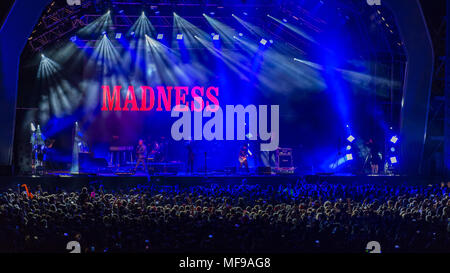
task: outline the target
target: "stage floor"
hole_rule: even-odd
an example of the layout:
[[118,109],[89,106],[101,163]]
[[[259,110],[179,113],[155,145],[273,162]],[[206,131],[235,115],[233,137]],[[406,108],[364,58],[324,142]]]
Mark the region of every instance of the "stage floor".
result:
[[334,174],[314,174],[310,173],[282,175],[278,174],[266,175],[260,175],[249,173],[226,174],[222,173],[185,173],[169,174],[161,173],[152,175],[142,172],[138,172],[135,174],[124,172],[117,172],[115,173],[107,172],[71,174],[67,172],[52,172],[43,176],[25,176],[1,177],[0,189],[5,190],[9,188],[16,189],[18,185],[27,184],[28,187],[34,189],[37,185],[41,185],[43,189],[54,190],[60,189],[71,190],[79,190],[83,187],[95,186],[96,187],[102,185],[107,189],[116,189],[132,187],[136,187],[140,185],[164,185],[168,186],[175,185],[186,186],[208,184],[235,184],[239,183],[260,184],[277,184],[305,182],[310,183],[335,183],[350,184],[354,183],[363,184],[370,183],[407,184],[418,184],[422,185],[431,184],[438,184],[442,182],[440,178],[426,177],[419,177],[376,175],[356,175],[344,173]]

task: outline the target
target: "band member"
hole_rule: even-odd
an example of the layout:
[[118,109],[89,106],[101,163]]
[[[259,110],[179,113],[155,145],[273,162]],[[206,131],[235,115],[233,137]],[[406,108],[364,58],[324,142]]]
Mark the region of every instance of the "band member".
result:
[[40,173],[38,174],[43,174],[44,172],[44,154],[46,149],[45,144],[45,140],[46,140],[45,136],[41,133],[40,125],[37,125],[37,129],[32,122],[31,123],[31,130],[32,132],[30,141],[32,148],[32,170],[33,174]]
[[369,139],[369,141],[367,144],[368,147],[370,151],[369,158],[369,160],[371,167],[372,174],[378,174],[379,172],[379,166],[381,163],[381,153],[380,153],[378,148],[374,141],[371,139]]
[[162,162],[166,162],[168,158],[168,143],[167,139],[163,136],[161,136],[160,139],[160,161]]
[[191,140],[189,140],[186,145],[186,147],[188,151],[187,169],[187,172],[193,173],[194,169],[194,161],[195,157],[193,145],[193,141]]
[[140,163],[142,163],[144,167],[144,171],[148,170],[147,169],[146,161],[147,153],[147,148],[144,144],[144,141],[141,139],[138,144],[136,151],[137,158],[137,162],[135,167],[134,172],[136,172],[138,167],[139,167]]
[[160,162],[162,161],[161,144],[157,141],[159,140],[155,140],[152,146],[152,149],[150,154],[150,158],[152,158],[154,162]]
[[249,172],[248,161],[248,155],[249,157],[248,149],[247,145],[244,145],[241,149],[239,153],[239,161],[240,165],[239,166],[239,171],[244,166],[247,172]]

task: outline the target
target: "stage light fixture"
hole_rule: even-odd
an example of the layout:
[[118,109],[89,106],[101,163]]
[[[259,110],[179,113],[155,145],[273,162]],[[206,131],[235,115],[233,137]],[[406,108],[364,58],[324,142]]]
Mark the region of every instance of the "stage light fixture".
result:
[[157,40],[163,40],[164,36],[164,34],[158,34],[157,36]]
[[75,42],[77,39],[77,37],[75,36],[73,36],[69,39],[73,42]]
[[177,35],[176,39],[179,40],[183,40],[183,34],[177,34]]
[[216,41],[220,39],[220,36],[217,34],[216,33],[213,37],[213,40],[217,40]]
[[353,160],[353,155],[351,154],[346,154],[346,160],[349,161]]
[[269,40],[269,41],[272,45],[274,42],[273,40]]
[[351,145],[348,145],[346,148],[347,151],[351,150],[352,146],[351,148]]
[[391,152],[395,152],[396,151],[395,147],[391,147],[390,151],[391,149]]
[[286,23],[288,22],[287,19],[283,19],[283,22]]
[[265,45],[266,45],[268,41],[264,39],[261,39],[260,44]]
[[116,33],[116,36],[115,37],[117,40],[122,38],[122,33]]
[[398,137],[397,136],[393,136],[390,140],[392,143],[396,144],[398,140]]
[[244,34],[243,33],[239,33],[239,36],[242,37],[243,37]]
[[351,144],[355,139],[351,134],[347,139]]
[[389,158],[391,159],[390,160],[391,164],[395,164],[399,162],[398,161],[396,157],[394,156]]

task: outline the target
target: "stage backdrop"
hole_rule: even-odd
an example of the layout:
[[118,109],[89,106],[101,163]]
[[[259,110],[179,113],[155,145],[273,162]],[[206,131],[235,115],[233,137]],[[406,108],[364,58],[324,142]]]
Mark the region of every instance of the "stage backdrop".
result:
[[[185,94],[182,100],[191,106],[200,96],[204,103],[218,104],[224,109],[229,105],[279,105],[280,112],[279,129],[280,147],[294,148],[294,165],[305,171],[344,171],[345,164],[339,168],[332,164],[352,153],[355,162],[347,167],[360,170],[367,154],[365,143],[372,137],[383,150],[389,126],[398,129],[399,119],[392,119],[393,113],[386,109],[386,103],[402,90],[404,59],[393,65],[372,54],[366,47],[368,41],[355,34],[355,25],[342,23],[342,18],[328,10],[329,22],[320,33],[307,33],[302,44],[282,36],[262,41],[259,37],[243,30],[242,35],[231,26],[221,25],[220,40],[216,41],[200,27],[189,33],[185,32],[182,40],[176,39],[178,32],[189,23],[180,15],[174,22],[181,25],[163,40],[158,40],[155,32],[147,36],[136,31],[123,31],[120,38],[112,29],[84,28],[66,39],[37,54],[30,54],[22,58],[19,102],[22,107],[35,110],[20,111],[17,131],[21,132],[17,143],[25,152],[29,139],[31,122],[40,123],[46,137],[56,139],[55,147],[60,153],[60,160],[70,162],[72,147],[72,132],[75,121],[79,123],[83,137],[95,157],[106,158],[114,137],[118,137],[117,145],[135,145],[140,138],[149,142],[164,139],[168,142],[168,159],[175,161],[186,161],[187,153],[184,142],[171,139],[171,128],[177,119],[170,116],[170,111],[180,99],[180,94]],[[205,158],[209,168],[217,170],[236,165],[240,147],[245,143],[250,142],[251,149],[259,144],[255,141],[201,141],[195,141],[196,169],[203,169]],[[250,158],[250,166],[256,166],[259,158]],[[274,165],[271,161],[265,158],[260,165]],[[84,42],[88,37],[96,37],[95,42]],[[351,143],[346,139],[351,135],[356,140]],[[116,95],[120,95],[120,104],[116,103]],[[210,18],[211,24],[219,23]]]

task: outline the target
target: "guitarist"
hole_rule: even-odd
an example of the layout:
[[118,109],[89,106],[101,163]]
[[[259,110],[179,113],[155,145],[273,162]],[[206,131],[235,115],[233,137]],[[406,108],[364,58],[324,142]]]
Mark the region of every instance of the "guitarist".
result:
[[147,155],[147,148],[145,144],[144,146],[144,141],[140,139],[138,145],[136,149],[137,161],[136,165],[134,169],[134,172],[136,172],[140,164],[142,164],[144,168],[144,171],[147,171],[146,159]]
[[244,145],[241,149],[239,153],[239,160],[240,166],[239,164],[239,169],[240,171],[242,167],[245,167],[247,173],[248,171],[249,173],[248,160],[248,155],[249,157],[248,149],[247,145]]

